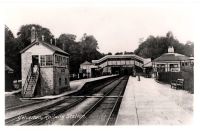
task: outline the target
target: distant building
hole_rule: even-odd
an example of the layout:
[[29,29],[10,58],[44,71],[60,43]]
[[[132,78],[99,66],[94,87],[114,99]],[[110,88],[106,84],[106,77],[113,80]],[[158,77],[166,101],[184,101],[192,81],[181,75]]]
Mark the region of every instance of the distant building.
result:
[[11,91],[13,88],[13,83],[14,77],[13,76],[14,70],[10,67],[7,65],[5,65],[5,91]]
[[146,59],[141,57],[134,54],[130,54],[132,55],[108,55],[98,60],[93,60],[92,63],[97,66],[100,71],[102,75],[113,74],[121,74],[130,75],[134,73],[135,72],[143,72],[143,65],[144,65],[149,62],[151,62],[151,59]]
[[153,67],[155,72],[180,72],[181,70],[181,69],[189,67],[193,67],[194,61],[193,57],[188,57],[184,55],[180,54],[174,52],[174,48],[173,47],[169,47],[168,49],[168,53],[165,53],[159,57],[153,60]]
[[98,67],[93,64],[87,61],[86,61],[80,65],[80,70],[79,71],[80,77],[86,78],[84,77],[88,78],[91,77],[95,77],[96,76],[95,73],[95,69]]
[[31,32],[31,44],[21,51],[21,63],[22,69],[21,67],[22,75],[22,96],[25,97],[32,97],[36,95],[41,96],[49,95],[58,94],[68,89],[69,89],[69,54],[64,51],[61,49],[53,45],[37,39],[37,33],[34,27],[32,27]]

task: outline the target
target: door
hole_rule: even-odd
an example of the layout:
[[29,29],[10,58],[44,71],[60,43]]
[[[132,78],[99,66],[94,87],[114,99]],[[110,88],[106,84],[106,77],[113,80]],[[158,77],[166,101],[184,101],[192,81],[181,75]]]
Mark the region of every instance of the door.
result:
[[33,55],[32,58],[32,62],[33,66],[36,65],[40,64],[39,63],[39,56],[37,55]]

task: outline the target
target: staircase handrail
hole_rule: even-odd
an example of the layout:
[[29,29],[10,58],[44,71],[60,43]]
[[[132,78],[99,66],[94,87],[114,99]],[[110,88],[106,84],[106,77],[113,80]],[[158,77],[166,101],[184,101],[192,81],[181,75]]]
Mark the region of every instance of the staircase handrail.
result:
[[[35,74],[36,74],[36,79],[34,79],[34,84],[36,87],[37,81],[40,74],[40,67],[39,67],[39,64],[37,65],[36,73]],[[27,92],[27,89],[28,89],[28,85],[24,93],[24,96],[26,95]],[[33,66],[30,67],[33,68]],[[32,88],[31,88],[32,91]],[[30,76],[32,76],[30,75]],[[29,80],[29,81],[31,81]],[[32,73],[31,73],[32,74]],[[30,79],[30,78],[29,78]],[[35,87],[34,87],[35,88]]]
[[[25,88],[26,85],[28,85],[32,71],[32,63],[31,63],[27,76],[24,84],[22,89],[23,93],[23,97],[24,96],[26,91],[25,91],[24,87]],[[27,90],[27,87],[26,89]]]

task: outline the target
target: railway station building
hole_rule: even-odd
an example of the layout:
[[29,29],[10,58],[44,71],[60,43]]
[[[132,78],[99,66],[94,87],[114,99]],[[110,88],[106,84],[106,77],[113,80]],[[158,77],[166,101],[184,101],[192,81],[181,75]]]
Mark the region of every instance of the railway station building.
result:
[[108,55],[98,60],[93,60],[92,62],[97,68],[101,73],[102,75],[115,74],[127,75],[131,75],[137,72],[138,73],[142,73],[144,70],[143,66],[148,63],[151,62],[151,59],[149,58],[146,59],[141,57],[134,54],[130,55]]
[[31,33],[31,44],[25,48],[20,52],[21,54],[21,61],[22,83],[22,96],[24,97],[28,97],[41,96],[58,94],[70,88],[69,83],[69,54],[61,49],[53,45],[40,40],[38,40],[37,35],[36,29],[32,26]]
[[[193,88],[192,86],[193,76],[193,72],[194,58],[192,57],[190,57],[177,53],[174,52],[174,48],[173,47],[169,47],[168,49],[168,53],[165,53],[159,57],[153,60],[153,73],[156,79],[163,82],[169,83],[173,80],[182,79],[184,79],[184,86],[187,87],[191,86],[191,88]],[[188,85],[186,84],[191,83],[191,85]]]
[[96,67],[93,63],[86,61],[80,65],[79,73],[79,77],[81,78],[85,78],[96,77],[96,73],[97,65]]
[[194,61],[193,57],[190,57],[177,53],[174,52],[174,48],[173,47],[169,47],[168,49],[168,53],[165,53],[159,57],[153,60],[153,67],[155,72],[181,72],[182,69],[187,68],[193,67]]

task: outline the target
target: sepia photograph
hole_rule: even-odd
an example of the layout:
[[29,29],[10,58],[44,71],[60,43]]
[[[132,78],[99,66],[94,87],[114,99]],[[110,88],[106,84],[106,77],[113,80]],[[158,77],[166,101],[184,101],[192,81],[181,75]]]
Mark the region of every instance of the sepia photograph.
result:
[[3,38],[4,56],[3,66],[4,80],[5,84],[1,89],[5,98],[5,104],[1,107],[5,115],[4,122],[4,126],[88,126],[122,126],[126,125],[130,126],[147,125],[185,125],[192,125],[194,120],[194,90],[194,68],[196,56],[194,53],[195,37],[195,22],[196,3],[172,2],[168,3],[155,1],[151,3],[135,2],[106,2],[104,3],[88,1],[84,2],[72,2],[65,3],[62,1],[38,2],[17,2],[9,3],[3,2],[4,6],[1,10],[3,14]]

